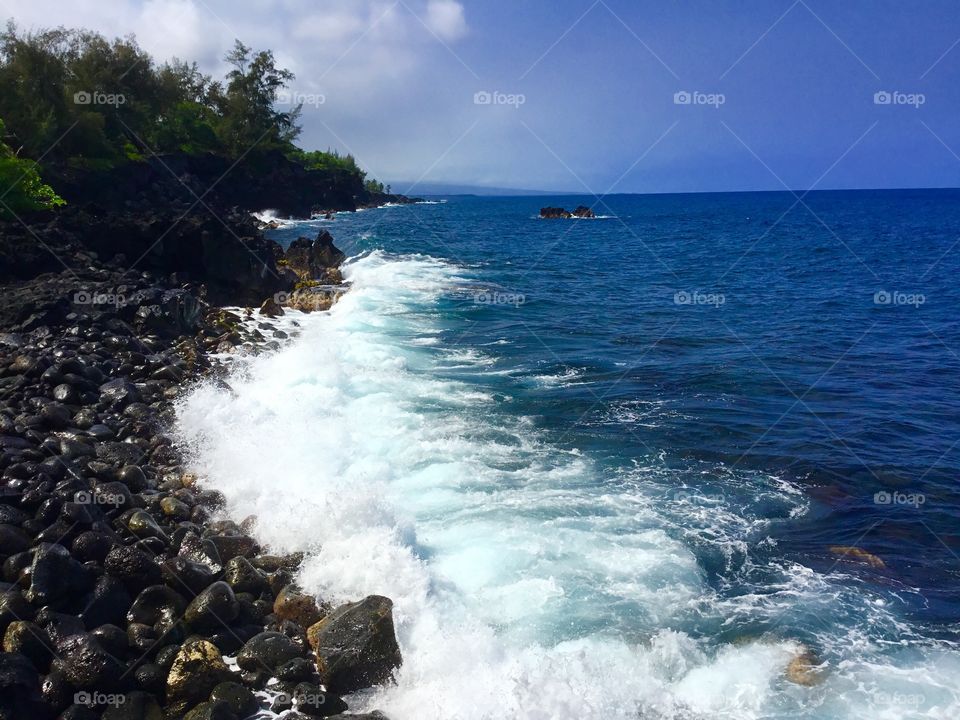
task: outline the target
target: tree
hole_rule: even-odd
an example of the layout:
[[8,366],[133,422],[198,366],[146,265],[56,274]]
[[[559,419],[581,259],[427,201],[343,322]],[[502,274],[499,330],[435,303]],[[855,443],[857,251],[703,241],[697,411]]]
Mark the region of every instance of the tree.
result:
[[253,54],[251,49],[237,39],[233,50],[225,58],[234,68],[227,74],[227,87],[219,101],[222,119],[220,136],[226,147],[233,155],[239,156],[256,147],[263,149],[277,148],[287,150],[300,132],[297,122],[301,109],[299,105],[287,112],[277,112],[274,108],[280,90],[296,77],[289,70],[277,68],[272,51],[263,51]]

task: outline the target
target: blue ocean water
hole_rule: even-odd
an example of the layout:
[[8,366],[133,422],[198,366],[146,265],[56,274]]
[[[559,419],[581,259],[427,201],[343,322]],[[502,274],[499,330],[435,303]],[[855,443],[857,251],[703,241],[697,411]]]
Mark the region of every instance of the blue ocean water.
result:
[[[338,214],[333,221],[291,222],[275,233],[281,244],[326,227],[352,259],[345,270],[353,288],[331,313],[293,318],[301,335],[288,349],[237,368],[232,398],[202,386],[180,406],[180,432],[201,471],[226,494],[234,512],[258,514],[262,538],[275,546],[309,552],[303,583],[334,598],[380,591],[394,598],[405,662],[396,686],[358,700],[397,718],[908,718],[960,718],[960,488],[960,343],[956,280],[960,266],[960,191],[866,191],[653,196],[473,198]],[[537,210],[547,205],[593,205],[599,219],[540,221]],[[800,655],[821,665],[810,686],[790,681],[788,667]]]

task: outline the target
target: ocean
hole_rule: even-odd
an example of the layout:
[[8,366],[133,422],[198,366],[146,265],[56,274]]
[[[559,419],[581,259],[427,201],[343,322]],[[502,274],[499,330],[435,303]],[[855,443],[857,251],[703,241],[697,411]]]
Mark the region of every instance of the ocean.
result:
[[[353,709],[381,709],[393,720],[680,718],[684,719],[960,718],[960,325],[960,190],[630,196],[451,198],[447,201],[338,214],[333,221],[289,222],[273,234],[283,244],[326,227],[350,258],[344,272],[352,288],[330,312],[283,319],[299,336],[277,352],[241,360],[229,381],[235,393],[200,384],[179,403],[176,432],[207,484],[225,493],[233,517],[258,516],[257,535],[277,551],[305,551],[303,586],[333,601],[377,593],[392,597],[404,663],[394,685],[354,697]],[[597,220],[539,220],[541,205],[596,205]],[[820,667],[797,684],[786,671],[797,656]]]

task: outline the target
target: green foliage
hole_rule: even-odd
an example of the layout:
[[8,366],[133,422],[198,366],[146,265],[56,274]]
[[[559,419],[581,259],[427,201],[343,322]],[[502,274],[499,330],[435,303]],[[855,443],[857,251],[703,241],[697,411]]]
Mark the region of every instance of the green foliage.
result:
[[244,157],[254,166],[270,152],[281,152],[311,169],[326,172],[356,188],[356,192],[383,192],[383,185],[371,180],[365,189],[366,174],[352,156],[331,152],[306,152],[293,145],[300,132],[300,107],[278,107],[279,92],[295,78],[290,71],[278,67],[271,51],[254,51],[239,41],[225,58],[232,68],[221,84],[200,72],[196,64],[175,60],[159,65],[130,37],[109,40],[94,32],[61,28],[22,33],[11,21],[0,35],[0,112],[15,143],[17,163],[21,157],[79,169],[105,169],[150,157],[154,153],[219,154],[234,158]]
[[52,188],[41,180],[37,164],[30,160],[18,158],[13,151],[2,139],[5,134],[4,122],[0,119],[0,217],[5,219],[26,212],[44,209],[51,209],[65,204],[64,200],[58,196]]

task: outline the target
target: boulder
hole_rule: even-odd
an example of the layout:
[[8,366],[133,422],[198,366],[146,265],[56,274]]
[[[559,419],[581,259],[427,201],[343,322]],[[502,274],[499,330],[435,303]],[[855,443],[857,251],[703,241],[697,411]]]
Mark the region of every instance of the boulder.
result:
[[243,670],[254,671],[260,669],[266,669],[273,673],[280,667],[290,661],[302,656],[303,652],[289,637],[279,632],[262,632],[251,639],[244,645],[237,656],[237,664]]
[[85,633],[68,637],[58,645],[58,658],[53,662],[75,688],[105,691],[117,689],[127,669],[106,650],[93,635]]
[[259,314],[268,317],[275,318],[284,315],[283,309],[278,302],[275,297],[268,297],[261,305],[259,309]]
[[313,596],[305,593],[296,584],[289,584],[280,590],[274,602],[273,612],[281,620],[291,620],[306,628],[320,621],[326,615],[326,610],[319,605]]
[[31,584],[25,595],[26,599],[38,607],[48,605],[58,607],[90,590],[93,585],[93,579],[84,566],[71,557],[68,550],[61,545],[43,543],[36,551],[30,573]]
[[390,680],[394,670],[403,663],[396,639],[392,616],[392,600],[381,596],[370,596],[361,601],[340,606],[308,629],[308,640],[316,654],[318,670],[325,686],[332,692],[343,694],[370,687]]
[[223,660],[219,649],[210,642],[202,639],[194,639],[185,643],[176,655],[167,677],[166,696],[168,704],[188,707],[206,700],[213,689],[221,683],[230,681],[233,676]]
[[294,270],[303,280],[321,280],[325,278],[328,271],[339,267],[346,258],[345,254],[336,247],[332,237],[327,230],[321,230],[314,241],[301,237],[294,241],[287,249],[284,254],[287,266]]
[[223,629],[235,620],[239,614],[240,608],[233,591],[226,582],[219,581],[212,584],[198,595],[191,601],[184,614],[184,620],[193,628],[197,630],[209,630],[218,631]]

